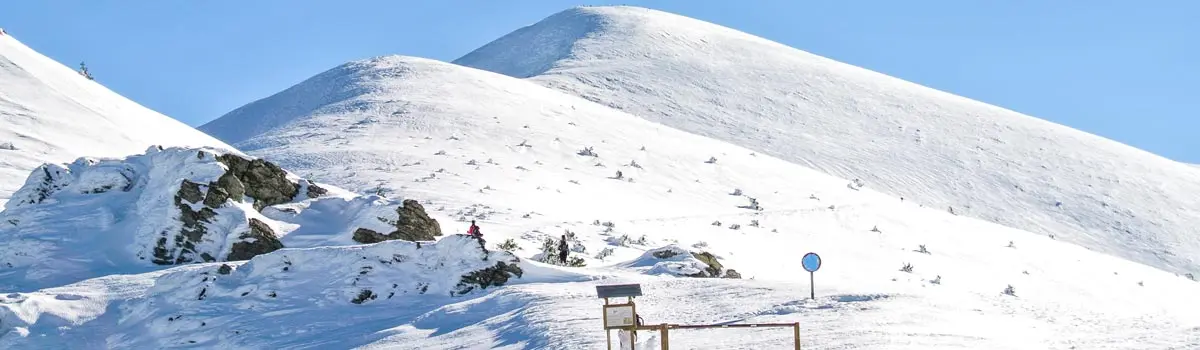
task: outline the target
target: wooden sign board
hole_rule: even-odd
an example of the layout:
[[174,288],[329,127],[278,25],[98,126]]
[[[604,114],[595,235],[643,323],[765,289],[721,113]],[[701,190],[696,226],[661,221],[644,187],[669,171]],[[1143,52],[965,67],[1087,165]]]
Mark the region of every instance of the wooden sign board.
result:
[[631,327],[636,325],[636,314],[634,304],[613,304],[613,305],[604,305],[604,324],[606,329]]

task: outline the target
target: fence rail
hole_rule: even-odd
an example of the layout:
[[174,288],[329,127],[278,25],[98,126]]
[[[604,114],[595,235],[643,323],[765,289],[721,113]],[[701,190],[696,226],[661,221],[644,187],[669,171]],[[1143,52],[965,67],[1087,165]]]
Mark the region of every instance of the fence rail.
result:
[[658,331],[660,335],[660,348],[663,350],[669,350],[669,329],[707,329],[730,328],[793,328],[794,350],[801,350],[800,333],[800,327],[798,323],[771,323],[749,324],[724,324],[690,325],[665,324],[653,325],[641,325],[629,328],[639,330]]

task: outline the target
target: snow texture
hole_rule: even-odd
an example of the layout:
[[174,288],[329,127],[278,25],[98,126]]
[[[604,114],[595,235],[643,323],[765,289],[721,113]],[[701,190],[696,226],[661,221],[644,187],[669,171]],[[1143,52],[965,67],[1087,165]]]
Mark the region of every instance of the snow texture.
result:
[[[262,211],[284,231],[287,248],[233,264],[221,275],[221,263],[190,265],[132,275],[111,275],[24,293],[0,293],[0,347],[8,349],[83,348],[595,349],[605,347],[595,285],[638,283],[644,288],[637,310],[647,323],[696,324],[799,322],[805,349],[1155,349],[1200,347],[1200,283],[1174,273],[1143,264],[1101,253],[1041,233],[1082,236],[1072,225],[1025,212],[1022,196],[998,210],[989,184],[958,194],[960,170],[970,164],[945,143],[988,133],[988,125],[937,123],[876,105],[881,95],[913,98],[901,103],[935,119],[951,110],[986,120],[1004,111],[838,64],[726,29],[648,10],[618,7],[573,9],[515,34],[531,33],[538,45],[511,42],[524,61],[506,75],[420,58],[389,56],[348,63],[237,110],[201,129],[301,175],[355,191],[418,198],[448,234],[437,245],[391,242],[363,246],[317,247],[344,243],[347,213],[370,211],[378,196],[282,204]],[[621,70],[636,70],[648,83],[626,107],[591,95],[573,96],[568,83],[548,89],[548,72],[570,68],[569,58],[623,28],[661,28],[655,32],[628,31],[627,46],[662,45],[648,60],[614,45],[610,65],[586,66],[621,82],[639,81]],[[673,330],[670,344],[677,349],[771,349],[791,346],[790,329]],[[521,276],[500,287],[449,296],[463,273],[520,257]],[[921,136],[935,145],[854,139],[888,123],[865,124],[860,114],[878,110],[883,121],[914,121],[924,132],[973,127]],[[690,278],[677,275],[700,267],[683,255],[652,259],[654,252],[693,250],[692,246],[716,256],[743,279]],[[1099,229],[1094,244],[1137,253],[1160,246],[1184,259],[1191,246],[1167,242],[1180,232],[1166,230],[1158,240],[1138,234],[1111,240]],[[557,239],[573,234],[571,257],[583,259],[587,267],[557,267],[530,261],[546,239]],[[813,113],[804,119],[778,118],[780,130],[749,127],[765,119],[693,98],[710,98],[748,110],[785,116],[776,100]],[[1086,137],[1015,116],[1009,142],[1032,142],[1028,137]],[[1074,150],[1088,161],[1165,165],[1139,152],[1134,158],[1096,159],[1098,152],[1126,152],[1124,147],[1099,142]],[[929,201],[980,197],[989,201],[948,209],[885,193],[901,187],[883,180],[900,182]],[[497,253],[484,260],[473,241],[461,237],[472,219],[480,225],[489,249],[512,238],[513,255]],[[743,61],[730,63],[710,54],[712,76],[687,67],[696,48],[716,49]],[[650,108],[682,118],[711,118],[704,130],[730,134],[715,135],[649,117]],[[1045,223],[1035,233],[974,218],[983,212],[1013,216],[1010,223]],[[1136,199],[1107,205],[1167,212],[1190,206]],[[830,176],[867,168],[886,153],[911,162],[909,171],[896,170],[900,160],[884,159],[875,175]],[[1036,173],[1041,182],[1071,189],[1085,179],[1047,171]],[[819,252],[824,263],[811,284],[799,261],[805,252]],[[767,73],[796,77],[806,72],[814,79],[794,79],[795,95],[773,95],[780,83]],[[495,43],[471,56],[475,62],[512,62]],[[1049,202],[1050,212],[1082,205],[1066,190]],[[763,81],[758,98],[720,84]],[[720,92],[709,95],[686,94],[661,79]],[[799,71],[764,65],[781,59],[806,61]],[[726,75],[739,66],[771,70],[750,76]],[[978,159],[1042,162],[1035,154]],[[656,335],[640,333],[641,349],[655,349]],[[684,114],[676,111],[711,109],[732,115]],[[778,150],[754,145],[771,134]],[[1051,158],[1054,166],[1098,167]],[[811,132],[811,142],[786,139],[801,131]],[[943,161],[919,163],[921,151]],[[864,143],[849,151],[841,137]],[[1008,177],[968,167],[997,181]],[[386,264],[397,253],[414,259]],[[802,149],[814,162],[795,161]],[[848,92],[862,104],[843,104]],[[828,147],[800,148],[820,140]],[[845,163],[815,163],[842,157]]]
[[1200,193],[1200,174],[1186,165],[1098,136],[835,61],[728,28],[664,12],[634,7],[580,7],[561,12],[503,37],[459,59],[455,63],[518,77],[688,132],[719,139],[847,179],[861,179],[870,188],[931,207],[1055,237],[1102,252],[1180,273],[1200,273],[1200,203],[1193,194]]
[[140,152],[153,145],[178,146],[207,146],[230,150],[230,146],[175,120],[133,102],[22,44],[10,35],[0,35],[0,205],[7,201],[31,170],[45,163],[63,163],[83,156],[104,157],[121,157]]
[[[15,193],[0,216],[0,291],[26,291],[61,285],[110,274],[140,272],[163,267],[154,265],[159,249],[175,252],[172,256],[188,253],[191,261],[203,261],[202,254],[224,261],[244,233],[251,231],[247,221],[254,219],[266,223],[287,248],[357,244],[351,240],[354,229],[365,228],[386,232],[391,230],[379,218],[395,218],[400,200],[373,196],[363,197],[326,185],[321,187],[330,189],[326,196],[311,199],[300,193],[293,202],[265,208],[262,215],[252,206],[253,200],[242,201],[231,198],[215,208],[213,219],[201,223],[205,232],[193,248],[186,248],[173,239],[185,226],[175,202],[183,180],[205,185],[215,182],[228,168],[216,159],[221,153],[217,149],[159,148],[153,146],[145,154],[119,159],[81,158],[70,164],[47,164],[34,170],[24,186]],[[203,203],[183,203],[198,209]],[[306,185],[306,180],[293,179]]]

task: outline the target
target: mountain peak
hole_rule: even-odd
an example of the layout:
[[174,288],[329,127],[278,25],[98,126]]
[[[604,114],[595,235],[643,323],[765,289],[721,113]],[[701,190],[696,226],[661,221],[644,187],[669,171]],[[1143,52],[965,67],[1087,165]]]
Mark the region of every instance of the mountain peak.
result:
[[847,179],[861,179],[877,190],[930,207],[1038,233],[1175,272],[1200,272],[1200,262],[1187,257],[1200,251],[1193,227],[1200,226],[1200,205],[1188,195],[1200,191],[1200,176],[1183,164],[1085,132],[836,61],[719,25],[653,10],[627,7],[572,8],[510,33],[458,59],[455,63],[524,79],[684,131],[721,140]]

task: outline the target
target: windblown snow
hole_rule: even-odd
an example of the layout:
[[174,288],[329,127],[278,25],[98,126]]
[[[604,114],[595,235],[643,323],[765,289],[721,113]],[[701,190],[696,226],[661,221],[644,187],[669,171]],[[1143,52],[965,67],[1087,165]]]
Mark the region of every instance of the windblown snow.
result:
[[[395,217],[400,201],[376,196],[360,196],[326,185],[316,198],[309,189],[317,185],[288,174],[297,189],[294,197],[258,210],[253,187],[242,197],[218,198],[215,187],[226,181],[238,181],[244,188],[255,185],[223,177],[230,168],[219,159],[223,154],[216,149],[152,148],[142,154],[120,159],[81,158],[70,164],[47,164],[37,169],[0,214],[0,291],[28,291],[57,286],[106,275],[144,272],[182,263],[240,260],[234,257],[268,252],[281,247],[307,247],[357,244],[351,238],[355,229],[364,228],[387,232],[381,218]],[[189,201],[185,187],[194,184],[198,194],[209,193],[201,200]],[[261,240],[280,242],[273,246],[240,245]]]
[[[803,53],[731,30],[642,8],[574,8],[490,44],[458,61],[487,70],[399,55],[348,62],[230,113],[200,129],[286,171],[287,184],[328,188],[330,194],[261,204],[258,197],[208,204],[230,168],[220,161],[222,151],[176,147],[120,159],[87,159],[39,168],[0,216],[0,245],[15,247],[1,257],[24,265],[0,270],[0,348],[604,349],[598,284],[641,283],[637,309],[647,324],[800,323],[804,349],[1163,349],[1200,347],[1200,284],[1183,270],[1194,270],[1195,237],[1181,229],[1193,205],[1182,192],[1195,171],[1109,141]],[[250,261],[199,260],[168,268],[133,260],[162,224],[175,231],[176,197],[197,199],[235,224],[206,225],[219,236],[199,249],[219,258],[251,218],[266,223],[285,247],[255,255]],[[788,349],[793,344],[791,329],[707,329],[670,331],[672,349]],[[418,201],[447,234],[435,242],[390,241],[358,246],[356,227],[382,232],[395,223],[380,218]],[[1112,213],[1082,208],[1101,199],[1131,231],[1114,238]],[[812,277],[799,264],[808,252],[820,253],[824,265]],[[658,349],[657,334],[640,332],[638,349]],[[472,220],[482,227],[484,246],[464,233]],[[1162,213],[1157,231],[1134,231],[1150,223],[1147,213]],[[979,151],[974,137],[1003,136]],[[559,239],[567,242],[568,263],[557,261]],[[59,261],[7,258],[19,251]],[[1015,183],[1029,192],[1004,202]],[[29,270],[58,281],[30,279]],[[1130,198],[1135,189],[1157,198]]]
[[1183,164],[1100,137],[821,57],[735,30],[660,11],[631,7],[581,7],[562,12],[500,38],[454,62],[521,78],[681,130],[718,139],[844,178],[861,178],[867,187],[931,207],[1054,237],[1102,252],[1180,273],[1200,273],[1200,203],[1193,194],[1200,193],[1200,175]]
[[102,157],[122,157],[140,152],[153,145],[186,146],[207,146],[229,149],[227,145],[184,124],[139,105],[113,92],[55,61],[36,52],[9,35],[0,35],[0,205],[7,201],[33,169],[44,163],[63,163],[83,156]]

